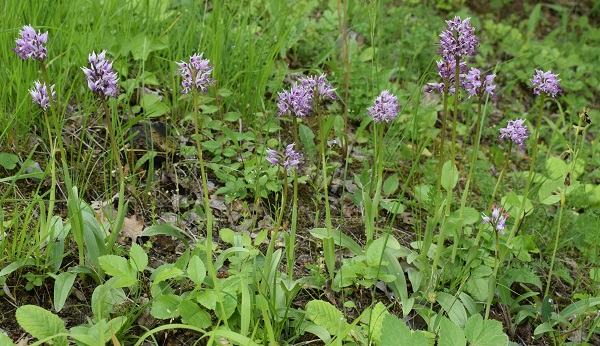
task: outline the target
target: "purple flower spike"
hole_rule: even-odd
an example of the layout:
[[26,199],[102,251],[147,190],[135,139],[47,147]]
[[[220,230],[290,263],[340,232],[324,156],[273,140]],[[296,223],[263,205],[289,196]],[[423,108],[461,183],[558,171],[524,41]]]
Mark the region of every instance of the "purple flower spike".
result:
[[491,217],[489,217],[484,214],[482,214],[483,223],[488,223],[492,225],[496,230],[506,236],[504,230],[506,227],[506,220],[509,215],[504,213],[502,208],[494,207],[491,213]]
[[180,66],[178,71],[182,77],[182,85],[183,87],[182,94],[188,94],[191,89],[194,88],[198,89],[205,94],[208,91],[207,86],[214,84],[214,80],[210,76],[213,71],[213,67],[209,65],[211,60],[207,59],[202,59],[203,53],[199,54],[195,54],[190,57],[190,62],[188,63],[183,61],[176,64]]
[[501,134],[498,139],[508,138],[521,147],[521,149],[525,149],[525,140],[529,139],[530,132],[524,123],[526,121],[522,119],[518,119],[509,121],[506,127],[499,130]]
[[481,74],[479,70],[475,68],[471,68],[468,74],[462,76],[465,81],[463,86],[469,95],[469,97],[476,96],[482,99],[486,93],[493,97],[496,95],[493,92],[497,86],[493,82],[496,75],[494,74],[486,76],[484,81],[481,81]]
[[438,54],[448,61],[469,57],[470,58],[476,54],[479,41],[474,35],[475,28],[470,23],[470,18],[463,20],[457,16],[453,19],[455,20],[447,21],[448,29],[440,34],[441,41],[438,44],[440,47]]
[[530,81],[534,88],[533,93],[536,95],[540,95],[542,93],[554,98],[557,93],[561,93],[563,90],[558,86],[559,80],[557,78],[558,74],[553,74],[550,70],[546,72],[541,71],[536,69],[536,72],[533,77]]
[[[33,103],[37,103],[45,112],[50,106],[50,100],[47,89],[46,85],[38,81],[34,81],[34,89],[29,90],[30,95],[31,93]],[[50,89],[52,96],[52,100],[56,102],[56,94],[54,90],[55,85],[51,85]]]
[[47,43],[48,31],[42,34],[39,30],[36,34],[34,29],[29,25],[25,25],[19,33],[21,37],[16,39],[17,46],[13,49],[21,59],[43,60],[47,58],[47,48],[43,45]]
[[332,87],[330,83],[326,79],[326,75],[322,74],[320,77],[312,76],[305,78],[300,79],[301,85],[307,89],[312,91],[316,90],[317,94],[318,101],[326,99],[329,99],[333,101],[337,100],[337,96],[335,94],[336,89]]
[[313,90],[300,84],[297,84],[292,87],[290,91],[279,92],[278,106],[280,110],[278,116],[289,114],[302,118],[304,118],[308,116],[313,108]]
[[117,73],[112,68],[112,63],[109,59],[105,58],[106,49],[99,54],[93,52],[89,56],[89,60],[90,68],[81,67],[87,78],[88,87],[95,93],[101,97],[118,98],[118,78]]
[[374,100],[374,106],[368,108],[369,114],[375,122],[379,122],[384,121],[390,123],[394,119],[398,117],[399,108],[397,97],[390,93],[386,89]]
[[294,149],[295,143],[292,143],[287,146],[283,154],[281,154],[276,151],[272,149],[266,149],[268,155],[266,159],[273,165],[278,165],[284,168],[286,172],[291,173],[295,169],[299,171],[301,167],[302,161],[302,156]]

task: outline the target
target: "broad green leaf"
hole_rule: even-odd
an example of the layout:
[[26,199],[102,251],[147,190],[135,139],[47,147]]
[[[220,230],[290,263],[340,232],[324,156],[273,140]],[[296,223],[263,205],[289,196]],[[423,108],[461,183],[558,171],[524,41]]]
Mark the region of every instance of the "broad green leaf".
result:
[[[514,211],[515,216],[520,209],[523,200],[523,196],[516,194],[513,190],[501,199],[501,205],[503,205],[506,210],[511,210],[511,215]],[[525,201],[525,206],[524,208],[528,215],[533,209],[533,205],[528,198]]]
[[167,43],[164,40],[164,38],[151,38],[147,36],[143,33],[139,33],[130,40],[129,45],[134,60],[141,60],[146,61],[150,53],[156,51],[164,49],[168,47]]
[[126,259],[120,256],[112,255],[106,255],[99,257],[99,262],[102,269],[108,274],[119,279],[115,286],[124,287],[130,286],[136,283],[137,279],[136,273],[134,269],[129,263]]
[[[223,307],[223,312],[217,303],[217,307],[214,311],[217,317],[217,318],[226,320],[230,318],[236,310],[237,304],[237,300],[234,295],[223,293],[222,303]],[[223,315],[224,312],[224,317]]]
[[206,276],[206,269],[204,264],[202,260],[197,256],[195,255],[191,257],[188,265],[187,272],[188,277],[199,287],[201,286]]
[[551,314],[554,310],[554,303],[553,299],[549,296],[545,296],[542,302],[541,313],[542,321],[544,322],[548,322]]
[[451,321],[455,324],[462,328],[467,321],[468,316],[464,307],[460,299],[456,298],[452,295],[442,292],[436,292],[436,300],[442,307],[446,312]]
[[389,195],[393,194],[399,186],[399,182],[398,175],[395,173],[388,177],[383,184],[383,190],[384,194]]
[[549,179],[555,180],[564,179],[564,178],[568,171],[568,167],[566,163],[560,157],[551,156],[545,161],[546,174]]
[[206,311],[201,308],[195,303],[189,300],[184,300],[180,302],[178,309],[180,315],[183,323],[194,326],[200,328],[209,328],[212,324],[212,320],[210,314]]
[[382,199],[380,203],[382,208],[391,213],[398,214],[403,213],[405,210],[405,206],[397,200],[395,199]]
[[217,303],[217,296],[215,291],[213,290],[204,290],[196,296],[196,300],[202,305],[208,309],[214,311],[216,307]]
[[[481,214],[475,209],[471,207],[465,207],[463,208],[462,209],[462,215],[463,225],[471,225],[481,220]],[[458,218],[460,215],[461,210],[460,209],[456,211],[454,211],[451,215],[451,217],[456,214]]]
[[155,285],[161,282],[178,276],[182,274],[184,272],[180,269],[175,267],[171,267],[163,265],[156,269],[157,270],[153,273],[155,274],[151,285]]
[[168,224],[163,224],[161,225],[155,225],[147,228],[143,231],[141,236],[147,236],[166,235],[173,236],[179,239],[185,243],[186,247],[190,247],[187,238],[191,236],[184,231],[172,225]]
[[139,272],[144,271],[148,264],[148,256],[141,246],[136,243],[132,243],[130,251],[130,258],[129,262],[132,268]]
[[438,346],[466,346],[466,338],[463,331],[454,323],[446,317],[442,317],[440,325],[439,337]]
[[17,155],[6,153],[0,153],[0,166],[8,170],[12,170],[16,167],[16,163],[19,161],[19,157]]
[[69,295],[74,282],[76,277],[75,273],[64,272],[55,277],[54,296],[54,309],[57,313],[63,308],[67,298]]
[[0,345],[3,346],[10,346],[14,345],[11,339],[3,333],[0,333]]
[[149,93],[143,96],[140,101],[141,106],[144,108],[145,115],[150,118],[154,118],[159,117],[165,114],[169,109],[166,104],[159,99],[157,95]]
[[515,282],[526,283],[535,285],[540,290],[542,290],[542,284],[539,276],[534,273],[529,267],[521,267],[517,268],[511,268],[507,270],[504,277],[509,287]]
[[383,258],[384,251],[386,244],[386,237],[382,236],[373,241],[368,247],[366,252],[367,264],[370,266],[377,266],[386,264]]
[[[63,322],[59,317],[48,311],[38,306],[30,305],[25,305],[20,307],[16,311],[16,319],[20,326],[27,332],[37,339],[43,339],[61,333],[66,333],[67,331]],[[54,344],[61,346],[64,345],[68,345],[68,339],[64,336],[53,339]]]
[[403,321],[390,314],[385,316],[382,324],[381,335],[381,346],[395,346],[400,345],[423,346],[429,346],[429,341],[426,335],[420,331],[412,331]]
[[115,285],[119,279],[117,278],[111,278],[106,283],[95,288],[92,294],[92,302],[91,306],[94,317],[94,321],[98,321],[103,318],[109,316],[113,311],[113,309],[125,300],[125,294],[121,288],[115,288]]
[[234,239],[234,231],[231,229],[227,228],[223,228],[219,230],[219,237],[222,241],[227,243],[233,245]]
[[452,189],[456,186],[459,177],[459,173],[458,169],[455,164],[449,160],[444,163],[442,168],[442,172],[441,183],[442,187],[447,191]]
[[590,271],[590,278],[595,282],[600,282],[600,268],[591,268]]
[[548,332],[552,332],[554,330],[551,322],[545,322],[540,324],[535,328],[534,332],[534,336],[539,336],[543,334]]
[[538,193],[538,198],[542,204],[549,205],[555,204],[560,201],[560,196],[559,189],[564,187],[564,179],[559,179],[557,180],[547,180],[541,184]]
[[373,309],[371,315],[371,319],[369,327],[371,335],[375,341],[379,342],[381,339],[381,331],[383,323],[384,317],[389,314],[384,304],[380,302],[378,302]]
[[328,344],[330,342],[331,338],[331,337],[328,331],[324,328],[320,326],[313,323],[306,323],[306,327],[304,327],[304,330],[309,333],[313,334],[319,338],[320,339],[321,339],[324,344]]
[[490,282],[493,271],[490,267],[482,265],[472,270],[471,275],[468,279],[465,285],[465,291],[469,293],[475,300],[482,301],[486,301],[490,293]]
[[[336,230],[330,230],[331,237],[334,239],[335,244],[351,251],[355,255],[361,255],[363,252],[362,247],[351,238],[347,235],[343,233]],[[319,239],[323,239],[327,237],[327,232],[328,232],[326,228],[315,228],[310,231],[311,235]]]
[[[226,112],[228,113],[224,114],[223,119],[224,121],[231,122],[238,121],[241,117],[241,113],[237,112]],[[219,96],[223,96],[221,93],[222,88],[219,92]]]
[[100,324],[100,322],[90,325],[80,325],[70,329],[70,337],[85,345],[98,345],[101,337],[100,332],[102,331],[104,340],[109,340],[113,333],[117,333],[128,320],[127,316],[119,316],[107,322],[104,318]]
[[600,305],[600,297],[590,298],[581,300],[571,304],[562,310],[559,315],[566,319],[570,318],[570,317],[575,315],[579,315],[587,311],[597,311],[597,307],[596,309],[595,306]]
[[316,324],[326,329],[332,335],[336,335],[341,331],[345,329],[348,325],[343,314],[335,307],[331,304],[327,302],[319,300],[312,300],[306,304],[306,311],[310,320]]
[[168,319],[175,318],[180,316],[178,308],[182,300],[182,298],[176,295],[171,294],[169,295],[163,295],[158,297],[154,303],[150,312],[153,317],[160,319]]
[[29,259],[19,259],[11,263],[5,267],[0,271],[0,277],[5,276],[9,274],[22,267],[30,265],[35,265],[36,263],[35,259],[31,258],[27,258]]
[[514,238],[511,244],[513,245],[512,252],[520,261],[525,262],[529,262],[532,260],[531,253],[539,253],[540,250],[537,248],[535,238],[534,240],[534,235],[519,235]]
[[315,153],[315,145],[314,140],[315,136],[310,128],[303,124],[299,124],[299,138],[303,146],[304,150],[308,156],[310,158],[314,157]]
[[473,346],[506,346],[508,342],[508,336],[503,333],[503,326],[499,321],[493,320],[485,320],[484,322],[482,315],[476,314],[470,317],[466,323],[464,331],[468,342]]

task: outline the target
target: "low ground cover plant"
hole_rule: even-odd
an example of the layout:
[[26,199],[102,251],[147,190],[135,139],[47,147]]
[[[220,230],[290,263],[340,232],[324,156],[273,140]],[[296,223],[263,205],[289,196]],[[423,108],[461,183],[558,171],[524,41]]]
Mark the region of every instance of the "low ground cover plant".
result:
[[[598,56],[593,34],[566,61],[557,56],[564,46],[551,40],[564,32],[595,29],[599,9],[592,5],[569,12],[561,5],[526,4],[529,17],[499,16],[510,5],[494,1],[490,14],[450,1],[411,4],[301,1],[293,6],[282,1],[172,3],[132,0],[126,2],[82,3],[80,9],[59,5],[58,13],[91,12],[101,18],[92,25],[73,16],[63,22],[37,14],[45,5],[12,4],[11,40],[2,63],[25,73],[4,72],[15,87],[2,92],[0,164],[0,282],[6,307],[0,320],[0,343],[101,345],[142,344],[308,344],[397,345],[399,340],[414,345],[596,344],[600,342],[597,244],[600,228],[599,204],[597,78],[582,53]],[[394,38],[395,30],[386,31],[392,18],[402,22],[415,38]],[[538,28],[549,49],[515,28],[526,25],[530,35]],[[540,47],[542,53],[533,57],[530,46]],[[510,41],[527,42],[517,51]],[[310,38],[323,36],[324,47]],[[32,15],[31,24],[19,22]]]

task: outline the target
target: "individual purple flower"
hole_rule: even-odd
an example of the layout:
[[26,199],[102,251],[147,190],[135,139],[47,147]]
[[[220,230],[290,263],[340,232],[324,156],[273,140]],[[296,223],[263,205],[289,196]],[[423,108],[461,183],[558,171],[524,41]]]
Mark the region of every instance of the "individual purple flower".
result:
[[[34,81],[34,88],[28,91],[32,97],[32,102],[38,104],[45,112],[50,106],[50,100],[47,89],[46,85],[38,81]],[[52,100],[56,102],[56,94],[54,90],[55,85],[51,85],[50,89],[52,96]]]
[[112,62],[105,57],[106,53],[106,49],[99,54],[93,52],[89,56],[89,60],[90,68],[82,67],[81,68],[84,72],[87,78],[88,87],[100,97],[118,98],[118,78],[117,73],[112,68]]
[[43,45],[47,43],[48,31],[42,34],[39,30],[37,34],[31,25],[26,25],[19,32],[21,38],[16,38],[16,47],[12,49],[14,50],[20,58],[24,59],[43,60],[47,58],[47,48]]
[[563,91],[558,84],[560,80],[557,78],[558,74],[553,74],[550,70],[545,72],[536,69],[535,73],[530,81],[533,87],[534,87],[533,92],[534,94],[539,95],[542,93],[554,98],[557,93],[561,93]]
[[272,149],[267,149],[266,151],[268,155],[266,159],[273,165],[278,165],[282,167],[289,173],[293,172],[294,169],[299,170],[302,162],[302,156],[294,149],[295,143],[290,143],[286,148],[283,154],[280,153]]
[[[437,61],[438,75],[442,78],[444,82],[440,83],[428,83],[423,91],[430,93],[436,91],[443,94],[447,82],[448,84],[448,94],[454,94],[455,88],[456,60],[450,60],[442,59]],[[459,64],[459,85],[464,84],[464,74],[467,70],[466,62],[460,59]]]
[[463,87],[469,95],[469,97],[476,96],[482,99],[486,93],[493,97],[495,97],[494,91],[496,86],[493,82],[496,75],[495,74],[487,75],[483,82],[481,79],[481,71],[475,68],[471,68],[467,74],[463,75],[464,81]]
[[296,84],[288,91],[280,92],[278,93],[279,97],[278,102],[279,112],[277,116],[288,114],[302,118],[309,116],[311,111],[313,108],[313,91],[312,89],[301,84]]
[[191,59],[189,63],[183,61],[176,64],[180,67],[178,71],[182,77],[182,85],[183,87],[182,94],[187,94],[193,88],[199,89],[202,92],[207,92],[207,86],[211,85],[215,82],[210,76],[213,71],[213,68],[210,64],[210,59],[202,59],[203,53],[195,54],[189,58]]
[[457,15],[454,20],[446,21],[449,30],[444,31],[439,35],[441,40],[438,44],[440,47],[438,54],[448,61],[469,57],[470,58],[476,54],[479,41],[474,35],[475,28],[470,23],[470,18],[465,19],[464,21]]
[[387,90],[385,90],[374,100],[374,106],[368,108],[369,114],[375,122],[379,122],[384,121],[390,123],[394,119],[398,117],[399,108],[397,97],[392,94]]
[[521,149],[525,149],[525,140],[529,139],[530,132],[525,124],[524,125],[525,120],[521,119],[517,119],[515,120],[510,120],[505,128],[500,128],[500,135],[498,139],[508,138],[521,147]]
[[492,225],[496,230],[504,235],[506,235],[504,231],[506,227],[506,220],[508,216],[502,208],[494,207],[491,213],[491,217],[489,217],[484,214],[482,214],[483,223],[488,223]]
[[301,85],[306,88],[317,92],[317,98],[319,102],[325,99],[329,99],[333,101],[337,100],[337,97],[335,93],[336,89],[332,87],[330,83],[326,79],[326,75],[322,73],[321,77],[313,76],[302,78],[300,80]]

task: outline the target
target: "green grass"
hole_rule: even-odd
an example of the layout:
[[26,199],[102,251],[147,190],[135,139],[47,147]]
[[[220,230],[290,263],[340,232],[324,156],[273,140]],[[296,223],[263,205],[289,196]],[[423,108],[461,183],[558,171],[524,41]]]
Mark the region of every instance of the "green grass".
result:
[[[0,79],[6,83],[0,90],[0,273],[1,327],[15,343],[24,331],[36,339],[66,345],[65,335],[82,345],[161,343],[171,335],[183,344],[219,344],[222,337],[234,344],[301,344],[312,339],[324,344],[360,344],[391,345],[400,338],[415,344],[453,340],[460,344],[527,342],[595,344],[600,340],[598,244],[600,237],[600,161],[598,153],[599,95],[598,6],[592,3],[573,7],[527,3],[518,11],[497,0],[486,10],[458,1],[409,2],[359,1],[177,1],[143,0],[87,1],[8,1],[4,6],[5,17],[0,27]],[[483,99],[481,124],[477,123],[479,109],[475,98],[457,103],[458,123],[452,123],[454,99],[450,97],[446,138],[442,138],[442,95],[422,93],[426,82],[440,82],[436,68],[438,35],[453,16],[470,17],[480,41],[479,54],[469,65],[496,75],[498,99]],[[304,76],[326,74],[341,100],[318,105],[319,115],[301,119],[276,116],[278,95]],[[44,79],[39,62],[20,60],[13,50],[18,32],[26,24],[49,34],[46,68],[59,98],[52,111],[44,114],[28,95],[34,81]],[[105,50],[119,76],[120,96],[107,102],[118,150],[112,147],[102,102],[89,91],[82,70],[90,53]],[[215,82],[205,94],[183,95],[177,62],[186,61],[196,52],[211,60]],[[539,145],[533,145],[533,134],[522,151],[497,138],[509,119],[523,118],[533,133],[542,108]],[[397,96],[401,107],[398,119],[389,124],[372,125],[367,109],[384,88]],[[298,150],[308,154],[298,177],[266,162],[266,148],[281,150],[294,141]],[[528,82],[536,69],[558,73],[564,93],[540,105]],[[493,202],[509,212],[505,237],[480,221]],[[153,125],[166,130],[153,135],[135,132]],[[531,207],[522,221],[522,196],[524,192]],[[456,165],[459,177],[453,185],[451,163]],[[455,125],[458,139],[449,141]]]

